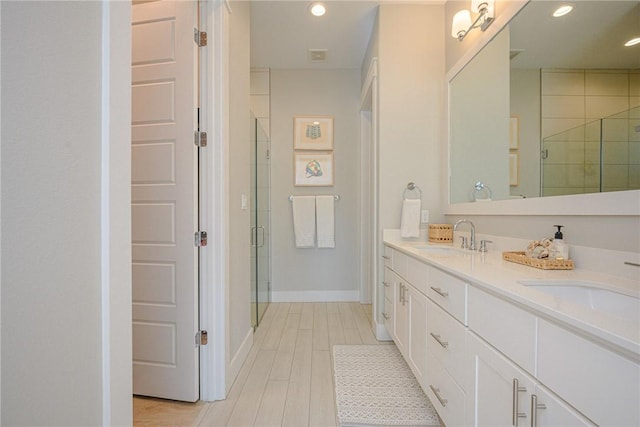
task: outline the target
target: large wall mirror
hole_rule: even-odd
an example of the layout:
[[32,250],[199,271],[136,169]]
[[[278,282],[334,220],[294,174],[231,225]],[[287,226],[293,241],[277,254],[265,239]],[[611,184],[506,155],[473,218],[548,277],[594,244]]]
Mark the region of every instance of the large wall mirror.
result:
[[560,3],[553,1],[530,1],[450,82],[450,203],[457,203],[624,191],[640,189],[640,45],[625,47],[624,42],[640,35],[640,1],[573,1],[573,10],[567,15],[557,18],[551,16]]

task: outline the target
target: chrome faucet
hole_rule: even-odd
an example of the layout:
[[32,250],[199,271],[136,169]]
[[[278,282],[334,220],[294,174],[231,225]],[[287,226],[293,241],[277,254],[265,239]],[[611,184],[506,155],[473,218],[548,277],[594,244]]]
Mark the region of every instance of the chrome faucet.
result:
[[468,249],[471,250],[476,250],[475,229],[475,228],[474,224],[470,221],[466,219],[461,219],[454,224],[453,229],[454,231],[457,230],[458,225],[465,223],[469,224],[470,226],[470,236]]

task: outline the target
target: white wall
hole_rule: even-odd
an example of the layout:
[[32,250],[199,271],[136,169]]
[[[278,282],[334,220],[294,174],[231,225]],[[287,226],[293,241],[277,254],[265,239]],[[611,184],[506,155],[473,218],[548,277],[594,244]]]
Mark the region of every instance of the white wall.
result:
[[[442,222],[442,208],[441,155],[444,126],[443,120],[444,90],[444,7],[440,5],[394,5],[386,4],[379,7],[377,22],[365,58],[378,57],[378,156],[378,239],[382,243],[382,230],[390,228],[399,229],[403,191],[409,181],[415,182],[422,189],[422,207],[430,211],[430,223]],[[383,276],[383,266],[379,264],[376,294],[377,308],[376,319],[380,319],[384,299],[381,281]],[[366,72],[371,64],[363,63],[362,72]],[[376,249],[379,259],[382,249],[380,244]]]
[[[271,151],[272,271],[272,300],[357,300],[359,257],[358,235],[359,231],[358,201],[359,197],[359,136],[360,70],[282,70],[272,69],[271,74]],[[335,183],[334,187],[293,187],[293,121],[294,115],[329,115],[334,117],[334,149]],[[336,249],[296,249],[294,241],[291,206],[288,198],[290,194],[305,195],[338,194],[341,198],[335,205]]]
[[250,172],[248,159],[250,158],[250,62],[249,55],[250,33],[250,3],[243,0],[232,3],[232,12],[229,16],[229,94],[229,191],[229,252],[228,319],[227,328],[228,338],[227,361],[230,365],[230,375],[227,380],[227,389],[231,386],[236,373],[244,358],[237,355],[246,352],[252,335],[250,312],[250,225],[249,208],[242,209],[241,204],[243,194],[249,201],[250,195]]
[[2,425],[90,425],[131,423],[131,307],[129,190],[130,186],[130,115],[130,19],[129,4],[118,5],[99,2],[2,2],[2,53],[2,258]]

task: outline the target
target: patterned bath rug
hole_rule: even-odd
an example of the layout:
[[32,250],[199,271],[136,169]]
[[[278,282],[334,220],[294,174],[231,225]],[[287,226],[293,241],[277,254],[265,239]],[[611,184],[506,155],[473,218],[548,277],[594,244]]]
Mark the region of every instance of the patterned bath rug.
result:
[[333,350],[334,360],[335,390],[338,419],[341,427],[356,426],[440,426],[440,422],[434,408],[424,393],[409,367],[395,345],[334,345]]

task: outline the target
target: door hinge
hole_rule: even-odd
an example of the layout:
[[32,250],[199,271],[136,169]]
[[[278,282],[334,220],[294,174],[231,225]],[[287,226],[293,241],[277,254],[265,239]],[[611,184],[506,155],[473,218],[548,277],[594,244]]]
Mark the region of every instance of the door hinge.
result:
[[199,231],[195,233],[195,246],[198,247],[202,247],[207,246],[207,232],[205,231]]
[[197,147],[202,148],[207,146],[207,133],[205,132],[195,131],[194,134],[194,143]]
[[208,33],[199,31],[197,28],[194,28],[194,40],[196,44],[200,47],[208,46],[207,45],[207,34]]
[[196,343],[196,346],[203,346],[208,344],[208,332],[205,330],[201,330],[196,333],[195,339]]

